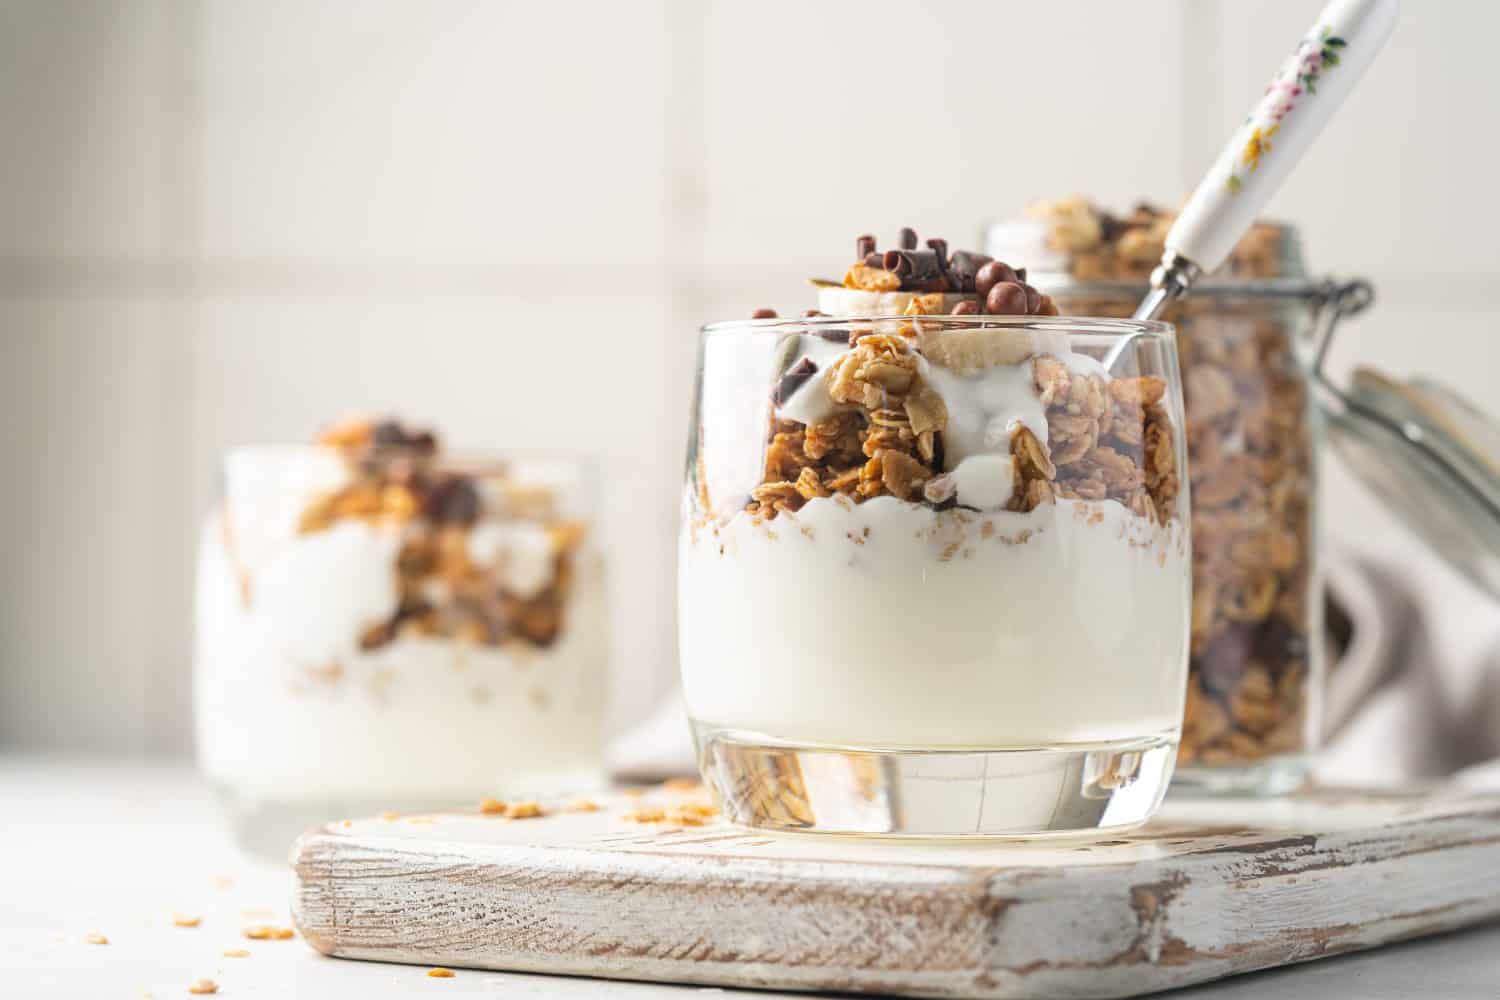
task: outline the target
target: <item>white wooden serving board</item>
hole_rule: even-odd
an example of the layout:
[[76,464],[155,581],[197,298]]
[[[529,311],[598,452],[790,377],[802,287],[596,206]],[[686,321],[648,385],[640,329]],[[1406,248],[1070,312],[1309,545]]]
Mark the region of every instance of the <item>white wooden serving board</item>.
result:
[[1389,792],[1316,790],[1282,800],[1170,801],[1156,820],[1138,832],[1089,840],[995,841],[878,840],[807,834],[769,834],[716,824],[682,829],[623,820],[642,799],[601,798],[602,810],[515,821],[463,813],[339,823],[305,835],[294,848],[294,915],[305,938],[324,954],[360,959],[703,984],[944,997],[1122,997],[1346,952],[1459,927],[1500,915],[1500,796],[1448,790]]

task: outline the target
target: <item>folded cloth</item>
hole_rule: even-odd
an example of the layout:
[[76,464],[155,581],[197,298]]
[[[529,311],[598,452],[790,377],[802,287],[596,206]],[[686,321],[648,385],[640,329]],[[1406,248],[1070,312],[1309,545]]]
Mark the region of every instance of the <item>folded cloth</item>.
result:
[[1342,542],[1329,545],[1326,559],[1329,602],[1334,613],[1348,619],[1349,640],[1337,656],[1331,655],[1324,710],[1325,737],[1314,775],[1323,782],[1345,784],[1389,784],[1454,776],[1465,784],[1500,787],[1500,605],[1412,538],[1383,536],[1378,549]]
[[[1338,639],[1328,645],[1330,668],[1323,700],[1324,744],[1313,773],[1320,782],[1347,785],[1390,785],[1452,776],[1466,785],[1500,788],[1500,604],[1456,573],[1414,539],[1383,536],[1378,551],[1335,542],[1325,550],[1330,619],[1338,622]],[[652,715],[613,744],[610,759],[615,775],[637,781],[693,773],[696,763],[678,692],[674,692]]]

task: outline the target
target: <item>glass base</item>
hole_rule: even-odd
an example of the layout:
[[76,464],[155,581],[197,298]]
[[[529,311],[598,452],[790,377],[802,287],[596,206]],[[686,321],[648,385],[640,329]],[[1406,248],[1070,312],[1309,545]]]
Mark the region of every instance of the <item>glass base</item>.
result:
[[1189,797],[1216,797],[1239,796],[1271,797],[1289,794],[1307,782],[1312,763],[1311,755],[1302,753],[1270,757],[1257,761],[1234,765],[1208,765],[1190,764],[1180,767],[1173,778],[1171,790],[1174,796]]
[[703,777],[717,790],[727,819],[743,826],[780,830],[907,837],[1027,837],[1129,827],[1143,823],[1157,810],[1172,774],[1178,733],[1128,741],[1002,749],[922,750],[798,745],[693,721],[693,730]]
[[[412,814],[477,808],[482,795],[412,796],[391,795],[375,799],[346,798],[290,799],[260,797],[217,781],[213,786],[237,845],[248,854],[279,865],[287,862],[296,837],[324,824],[344,819],[378,816],[386,812]],[[487,794],[503,798],[592,793],[608,786],[607,776],[601,769],[551,774],[541,778],[505,783]]]

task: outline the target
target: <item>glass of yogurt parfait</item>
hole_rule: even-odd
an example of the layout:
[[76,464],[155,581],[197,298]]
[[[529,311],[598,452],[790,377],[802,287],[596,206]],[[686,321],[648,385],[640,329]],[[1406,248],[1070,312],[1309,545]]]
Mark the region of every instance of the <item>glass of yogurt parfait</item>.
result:
[[196,600],[195,709],[199,762],[225,801],[237,834],[252,849],[279,853],[308,825],[348,815],[411,810],[596,786],[603,781],[601,730],[608,642],[601,566],[591,521],[593,473],[586,461],[445,455],[431,434],[362,418],[332,427],[313,445],[240,448],[226,457],[223,501],[207,520],[201,538]]
[[862,238],[856,265],[842,284],[827,283],[820,299],[841,314],[714,324],[704,328],[680,542],[680,651],[685,697],[704,774],[734,821],[759,827],[893,835],[1029,835],[1135,825],[1156,811],[1170,777],[1182,720],[1188,652],[1190,576],[1181,394],[1171,327],[1161,323],[1059,317],[1014,268],[932,242],[933,256],[903,266]]

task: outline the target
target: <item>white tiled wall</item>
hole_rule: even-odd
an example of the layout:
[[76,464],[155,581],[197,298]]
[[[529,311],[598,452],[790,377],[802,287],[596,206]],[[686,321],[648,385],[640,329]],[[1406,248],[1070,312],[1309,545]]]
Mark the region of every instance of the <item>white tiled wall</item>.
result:
[[[910,225],[966,243],[984,217],[1010,213],[1034,196],[1085,191],[1122,206],[1143,195],[1170,202],[1185,192],[1319,4],[1297,0],[1098,3],[692,2],[578,3],[250,0],[0,0],[0,717],[0,744],[182,751],[188,746],[188,622],[193,524],[214,495],[216,455],[238,442],[302,438],[339,410],[388,407],[445,428],[454,443],[603,452],[611,474],[605,520],[614,542],[620,720],[640,711],[672,676],[672,537],[696,323],[765,304],[800,307],[805,275],[835,270],[856,232]],[[1305,228],[1315,269],[1373,278],[1383,293],[1379,310],[1350,328],[1334,359],[1438,375],[1492,407],[1500,350],[1500,209],[1487,184],[1497,146],[1490,123],[1500,72],[1489,52],[1500,8],[1475,2],[1409,5],[1389,51],[1273,207]],[[1400,531],[1335,467],[1329,493],[1343,531]]]

